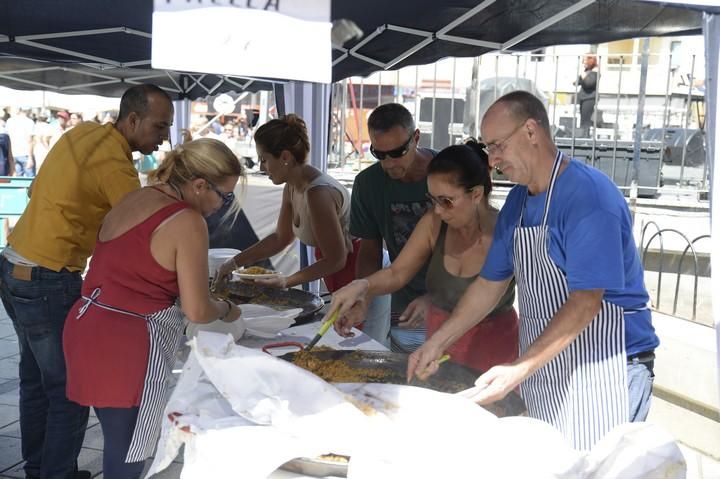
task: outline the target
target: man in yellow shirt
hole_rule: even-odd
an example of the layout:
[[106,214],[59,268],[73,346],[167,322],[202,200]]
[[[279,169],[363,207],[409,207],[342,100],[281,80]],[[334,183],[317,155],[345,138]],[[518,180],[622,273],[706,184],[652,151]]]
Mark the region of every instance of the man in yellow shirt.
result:
[[67,400],[65,392],[66,374],[62,342],[64,321],[71,307],[81,295],[82,273],[94,248],[99,229],[106,213],[129,192],[139,188],[140,184],[131,156],[133,150],[149,155],[168,138],[173,119],[173,106],[169,95],[155,85],[138,85],[127,90],[122,98],[117,122],[113,124],[82,123],[64,134],[49,152],[42,169],[32,185],[30,202],[10,236],[0,259],[0,296],[18,336],[20,355],[20,423],[23,459],[26,478],[71,479],[91,477],[88,471],[77,471],[77,458],[82,446],[89,409]]

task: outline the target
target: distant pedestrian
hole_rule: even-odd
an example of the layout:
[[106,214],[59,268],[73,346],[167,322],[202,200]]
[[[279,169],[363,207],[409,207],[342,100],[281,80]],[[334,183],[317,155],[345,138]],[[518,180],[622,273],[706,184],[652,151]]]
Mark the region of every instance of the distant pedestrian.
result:
[[17,109],[16,114],[11,116],[6,122],[6,128],[12,142],[13,148],[13,155],[15,162],[15,175],[30,177],[35,176],[35,171],[33,155],[33,143],[35,124],[33,120],[29,118],[27,109]]
[[573,83],[580,87],[577,94],[577,100],[580,110],[580,132],[578,136],[583,137],[589,136],[590,127],[592,126],[592,118],[596,103],[596,95],[598,75],[597,58],[594,54],[588,54],[584,57],[583,66],[584,70],[578,77],[577,81]]
[[13,176],[15,171],[14,168],[14,159],[12,154],[11,141],[10,136],[6,133],[0,133],[0,176]]

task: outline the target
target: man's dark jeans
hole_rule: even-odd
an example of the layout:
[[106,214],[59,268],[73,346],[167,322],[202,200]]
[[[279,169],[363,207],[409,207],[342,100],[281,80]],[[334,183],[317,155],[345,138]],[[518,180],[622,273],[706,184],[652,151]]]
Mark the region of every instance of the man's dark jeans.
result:
[[67,271],[55,272],[45,268],[16,266],[0,255],[0,294],[7,313],[10,317],[18,337],[20,356],[19,372],[20,382],[20,421],[22,452],[26,476],[30,478],[53,479],[73,479],[77,470],[76,461],[82,446],[90,409],[68,400],[66,396],[66,371],[63,350],[63,328],[68,311],[80,296],[82,280],[80,274]]

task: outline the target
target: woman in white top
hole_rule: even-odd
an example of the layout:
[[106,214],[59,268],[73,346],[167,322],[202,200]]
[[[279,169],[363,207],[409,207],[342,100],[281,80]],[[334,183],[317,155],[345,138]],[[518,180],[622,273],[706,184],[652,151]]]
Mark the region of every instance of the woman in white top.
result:
[[293,113],[278,119],[274,119],[261,126],[254,135],[261,170],[266,172],[274,184],[285,184],[276,231],[222,265],[217,278],[224,279],[237,268],[255,264],[280,252],[296,238],[308,245],[315,247],[317,262],[290,275],[257,281],[269,286],[287,288],[323,278],[329,291],[335,291],[354,279],[356,251],[348,231],[350,204],[350,196],[346,188],[333,178],[308,164],[307,159],[310,148],[305,122]]

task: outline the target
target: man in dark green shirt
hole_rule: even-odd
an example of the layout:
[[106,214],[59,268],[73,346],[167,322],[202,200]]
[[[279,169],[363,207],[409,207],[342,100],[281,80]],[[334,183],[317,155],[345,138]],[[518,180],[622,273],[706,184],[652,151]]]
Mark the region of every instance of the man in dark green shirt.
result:
[[[383,104],[373,111],[368,120],[368,129],[371,142],[371,152],[378,162],[358,174],[353,185],[351,206],[350,233],[361,240],[360,250],[356,270],[356,277],[361,278],[368,276],[382,267],[382,256],[383,242],[388,251],[391,261],[395,259],[409,238],[417,223],[431,205],[427,197],[427,166],[436,153],[431,150],[417,147],[420,134],[409,111],[400,104]],[[425,294],[426,264],[407,286],[393,294],[391,310],[393,319],[399,317],[411,302]],[[392,349],[408,352],[414,351],[425,339],[425,329],[407,329],[393,326],[390,333]],[[367,318],[366,321],[389,321],[389,318]]]

